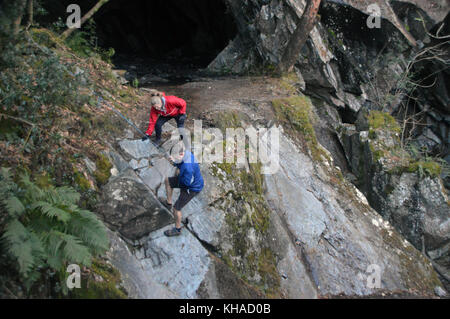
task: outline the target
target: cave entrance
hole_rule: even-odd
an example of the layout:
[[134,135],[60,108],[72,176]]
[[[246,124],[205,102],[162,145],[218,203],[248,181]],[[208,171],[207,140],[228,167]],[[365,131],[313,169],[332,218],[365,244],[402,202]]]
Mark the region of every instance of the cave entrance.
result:
[[115,49],[117,58],[129,56],[155,60],[171,64],[185,64],[199,68],[204,68],[220,53],[235,36],[237,31],[233,17],[227,10],[224,0],[133,0],[113,0],[104,5],[95,16],[97,29],[98,43],[101,47],[107,48],[111,47]]

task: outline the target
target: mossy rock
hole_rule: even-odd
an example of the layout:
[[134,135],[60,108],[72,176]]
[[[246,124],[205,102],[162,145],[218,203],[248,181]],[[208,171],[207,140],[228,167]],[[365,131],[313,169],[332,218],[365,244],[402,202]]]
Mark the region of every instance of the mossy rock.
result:
[[322,158],[328,159],[329,157],[320,146],[317,140],[313,125],[312,116],[312,104],[310,99],[306,96],[302,95],[303,96],[293,96],[286,98],[276,99],[272,101],[272,105],[278,120],[282,123],[291,127],[300,134],[303,140],[311,153],[312,158],[317,161],[322,161]]
[[238,128],[242,126],[241,124],[242,120],[240,113],[236,111],[226,111],[228,112],[224,112],[215,120],[215,124],[225,135],[227,127],[228,128]]
[[64,43],[62,39],[57,35],[48,29],[40,28],[31,28],[30,32],[34,40],[38,43],[47,47],[52,48],[59,46],[59,47],[63,47]]
[[400,166],[390,171],[391,174],[395,174],[400,175],[405,172],[412,173],[417,173],[421,177],[429,176],[433,178],[439,177],[442,172],[442,166],[438,162],[431,160],[424,160],[414,161],[410,162],[409,166]]
[[[392,132],[399,133],[401,132],[401,128],[399,124],[397,122],[395,118],[388,113],[386,112],[375,111],[371,111],[368,116],[368,120],[370,128],[373,130],[379,130],[377,129],[387,130]],[[372,137],[373,135],[376,132],[372,132]]]
[[81,284],[81,288],[74,288],[71,292],[70,297],[77,299],[127,299],[127,292],[121,285],[121,277],[119,272],[103,260],[95,259],[90,268],[91,273],[87,276],[82,276]]
[[[237,276],[256,289],[269,297],[277,296],[280,285],[276,267],[276,260],[272,251],[263,244],[267,239],[271,212],[264,198],[264,184],[261,172],[261,164],[249,164],[248,169],[239,168],[233,163],[214,163],[211,167],[211,171],[220,177],[225,172],[225,178],[234,184],[234,190],[228,194],[229,198],[221,208],[228,211],[225,218],[232,247],[222,255],[222,259]],[[254,231],[259,243],[257,249],[248,243],[248,231]],[[235,206],[231,211],[229,205]],[[218,174],[219,170],[223,173]]]
[[263,285],[263,289],[267,297],[272,298],[279,298],[280,294],[280,283],[281,279],[276,266],[277,264],[276,259],[272,251],[268,248],[263,248],[258,258],[258,272],[262,279]]
[[88,179],[80,172],[75,168],[74,169],[74,181],[77,186],[83,191],[87,191],[87,190],[91,189],[91,185]]
[[291,72],[282,76],[279,81],[279,86],[283,89],[289,94],[293,95],[297,93],[298,91],[297,86],[296,88],[297,83],[298,85],[299,79],[295,72]]
[[94,176],[96,180],[99,185],[105,185],[110,177],[111,176],[111,172],[110,171],[113,166],[107,157],[103,154],[99,154],[96,163],[97,170],[94,172]]

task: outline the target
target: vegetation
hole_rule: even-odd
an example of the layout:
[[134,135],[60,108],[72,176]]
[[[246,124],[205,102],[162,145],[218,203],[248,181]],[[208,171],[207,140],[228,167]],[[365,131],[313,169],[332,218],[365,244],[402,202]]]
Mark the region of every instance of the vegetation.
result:
[[112,165],[109,160],[104,154],[100,154],[97,161],[96,162],[97,169],[94,173],[94,175],[97,181],[100,185],[105,185],[111,175],[110,171],[112,167]]
[[127,299],[127,293],[121,285],[121,277],[118,271],[106,262],[98,258],[93,260],[91,267],[91,271],[88,273],[82,274],[81,287],[80,289],[75,289],[71,291],[71,297],[78,299]]
[[[24,27],[15,19],[22,14],[16,0],[1,5],[0,14],[0,112],[0,166],[4,168],[0,182],[0,248],[1,262],[0,287],[8,287],[11,291],[8,296],[24,296],[20,291],[27,291],[27,297],[58,297],[62,288],[67,264],[76,263],[83,267],[83,271],[94,273],[92,261],[94,257],[102,255],[109,246],[104,226],[91,211],[96,205],[98,186],[104,185],[110,176],[111,162],[100,153],[108,147],[106,142],[124,127],[122,121],[104,107],[99,96],[128,116],[135,110],[130,104],[142,103],[141,97],[134,88],[121,86],[108,64],[115,50],[101,50],[96,46],[95,23],[92,19],[86,22],[82,28],[64,40],[55,31],[60,32],[65,25],[62,21],[53,23],[50,30],[39,26],[39,19],[30,19],[30,24]],[[82,157],[96,158],[97,171],[90,174]],[[43,11],[37,1],[33,9],[35,15]],[[101,289],[113,288],[96,282],[91,284]]]
[[395,118],[390,115],[389,113],[385,112],[375,111],[371,111],[369,114],[368,119],[369,125],[372,130],[383,129],[383,130],[387,130],[393,132],[400,133],[401,129]]
[[[270,211],[264,197],[264,180],[261,171],[261,164],[249,164],[248,168],[239,168],[233,163],[214,163],[211,167],[211,173],[223,181],[227,180],[233,182],[233,190],[224,196],[224,200],[216,203],[219,208],[228,212],[225,219],[229,231],[227,233],[231,236],[232,248],[222,254],[223,261],[242,279],[262,292],[268,297],[279,297],[280,278],[276,268],[277,262],[276,255],[272,251],[268,242],[270,222]],[[248,242],[248,234],[252,228],[262,247],[255,250]],[[236,115],[227,118],[236,119]]]
[[[79,194],[69,187],[53,187],[41,188],[31,181],[28,174],[24,173],[18,176],[18,182],[14,181],[8,169],[2,168],[0,172],[0,196],[1,210],[5,212],[3,240],[7,250],[16,260],[18,270],[25,283],[26,287],[30,288],[41,276],[43,269],[50,268],[58,273],[62,283],[65,278],[67,265],[73,263],[86,266],[90,266],[93,257],[105,252],[109,245],[105,227],[92,212],[79,208],[76,204],[80,198]],[[61,284],[64,292],[65,285]]]
[[311,100],[305,96],[291,96],[291,97],[273,100],[272,105],[278,120],[291,127],[296,131],[300,133],[303,140],[310,152],[314,160],[318,161],[322,161],[322,157],[327,158],[326,154],[318,143],[311,119],[312,109]]
[[[424,153],[420,152],[417,148],[412,145],[405,149],[402,146],[400,142],[400,134],[402,130],[396,119],[386,112],[372,111],[368,115],[370,147],[374,160],[378,162],[382,159],[389,159],[390,166],[389,171],[395,174],[400,174],[405,172],[414,173],[418,173],[420,178],[427,176],[436,177],[440,176],[443,170],[447,171],[447,166],[445,161],[429,157]],[[393,146],[388,147],[385,144],[385,138],[392,139]]]

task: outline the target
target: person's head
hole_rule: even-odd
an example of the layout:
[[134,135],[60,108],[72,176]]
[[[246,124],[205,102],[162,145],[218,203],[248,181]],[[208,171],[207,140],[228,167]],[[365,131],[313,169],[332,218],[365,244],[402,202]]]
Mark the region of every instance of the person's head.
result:
[[183,159],[185,154],[185,146],[183,142],[181,141],[177,143],[171,148],[171,156],[176,163],[180,163]]
[[163,93],[155,91],[157,92],[153,92],[151,95],[150,103],[151,107],[153,107],[158,110],[161,110],[163,105],[162,96],[162,94]]

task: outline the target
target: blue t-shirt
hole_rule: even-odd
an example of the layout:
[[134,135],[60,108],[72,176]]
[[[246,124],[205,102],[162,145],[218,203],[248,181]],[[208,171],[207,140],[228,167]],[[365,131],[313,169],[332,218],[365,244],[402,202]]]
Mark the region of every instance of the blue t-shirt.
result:
[[203,189],[204,181],[200,169],[199,165],[196,161],[193,154],[187,150],[181,163],[174,165],[180,169],[179,178],[179,185],[188,188],[190,191],[199,192]]

